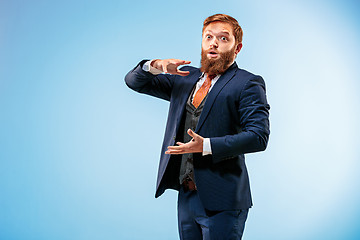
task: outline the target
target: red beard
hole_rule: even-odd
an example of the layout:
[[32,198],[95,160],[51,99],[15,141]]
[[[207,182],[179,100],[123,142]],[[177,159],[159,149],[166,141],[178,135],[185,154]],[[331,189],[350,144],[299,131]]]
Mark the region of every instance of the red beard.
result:
[[201,55],[201,66],[200,70],[210,75],[216,74],[215,75],[223,74],[228,68],[233,61],[234,60],[235,52],[235,46],[234,48],[226,52],[220,53],[219,52],[220,58],[213,60],[215,59],[210,59],[206,56],[211,50],[204,51],[202,48]]

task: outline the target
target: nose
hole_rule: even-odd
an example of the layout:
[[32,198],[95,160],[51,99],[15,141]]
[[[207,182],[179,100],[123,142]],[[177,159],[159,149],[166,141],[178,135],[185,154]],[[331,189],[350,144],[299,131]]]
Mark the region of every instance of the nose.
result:
[[216,38],[213,38],[211,42],[210,43],[210,48],[217,48],[218,47],[218,43]]

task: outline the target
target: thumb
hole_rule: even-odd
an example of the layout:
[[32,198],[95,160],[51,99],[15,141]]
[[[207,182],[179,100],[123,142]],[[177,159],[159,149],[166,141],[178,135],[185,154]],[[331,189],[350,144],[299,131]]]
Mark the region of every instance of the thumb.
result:
[[190,129],[189,128],[187,132],[188,134],[189,135],[195,139],[195,137],[199,136],[198,135]]

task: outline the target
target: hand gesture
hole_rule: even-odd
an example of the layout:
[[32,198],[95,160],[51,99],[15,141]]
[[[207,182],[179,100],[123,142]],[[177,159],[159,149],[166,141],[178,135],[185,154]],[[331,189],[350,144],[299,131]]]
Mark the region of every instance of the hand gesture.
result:
[[151,62],[151,66],[156,68],[166,73],[183,76],[187,76],[189,73],[189,71],[184,71],[178,70],[179,65],[183,65],[191,63],[191,61],[182,60],[178,59],[165,59],[163,60],[157,59]]
[[168,146],[168,150],[164,153],[167,154],[176,154],[195,153],[199,152],[202,153],[203,151],[203,137],[202,137],[194,132],[190,129],[189,128],[187,132],[192,138],[192,140],[185,144],[180,142],[175,143],[179,146]]

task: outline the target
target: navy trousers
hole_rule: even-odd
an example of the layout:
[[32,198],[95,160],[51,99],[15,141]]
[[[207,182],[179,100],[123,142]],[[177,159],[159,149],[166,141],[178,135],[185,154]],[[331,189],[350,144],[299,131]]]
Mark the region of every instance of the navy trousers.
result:
[[178,223],[180,239],[185,240],[235,240],[241,239],[244,229],[248,213],[248,209],[244,210],[216,211],[209,211],[203,207],[198,196],[197,191],[184,191],[183,187],[180,188],[178,198]]

